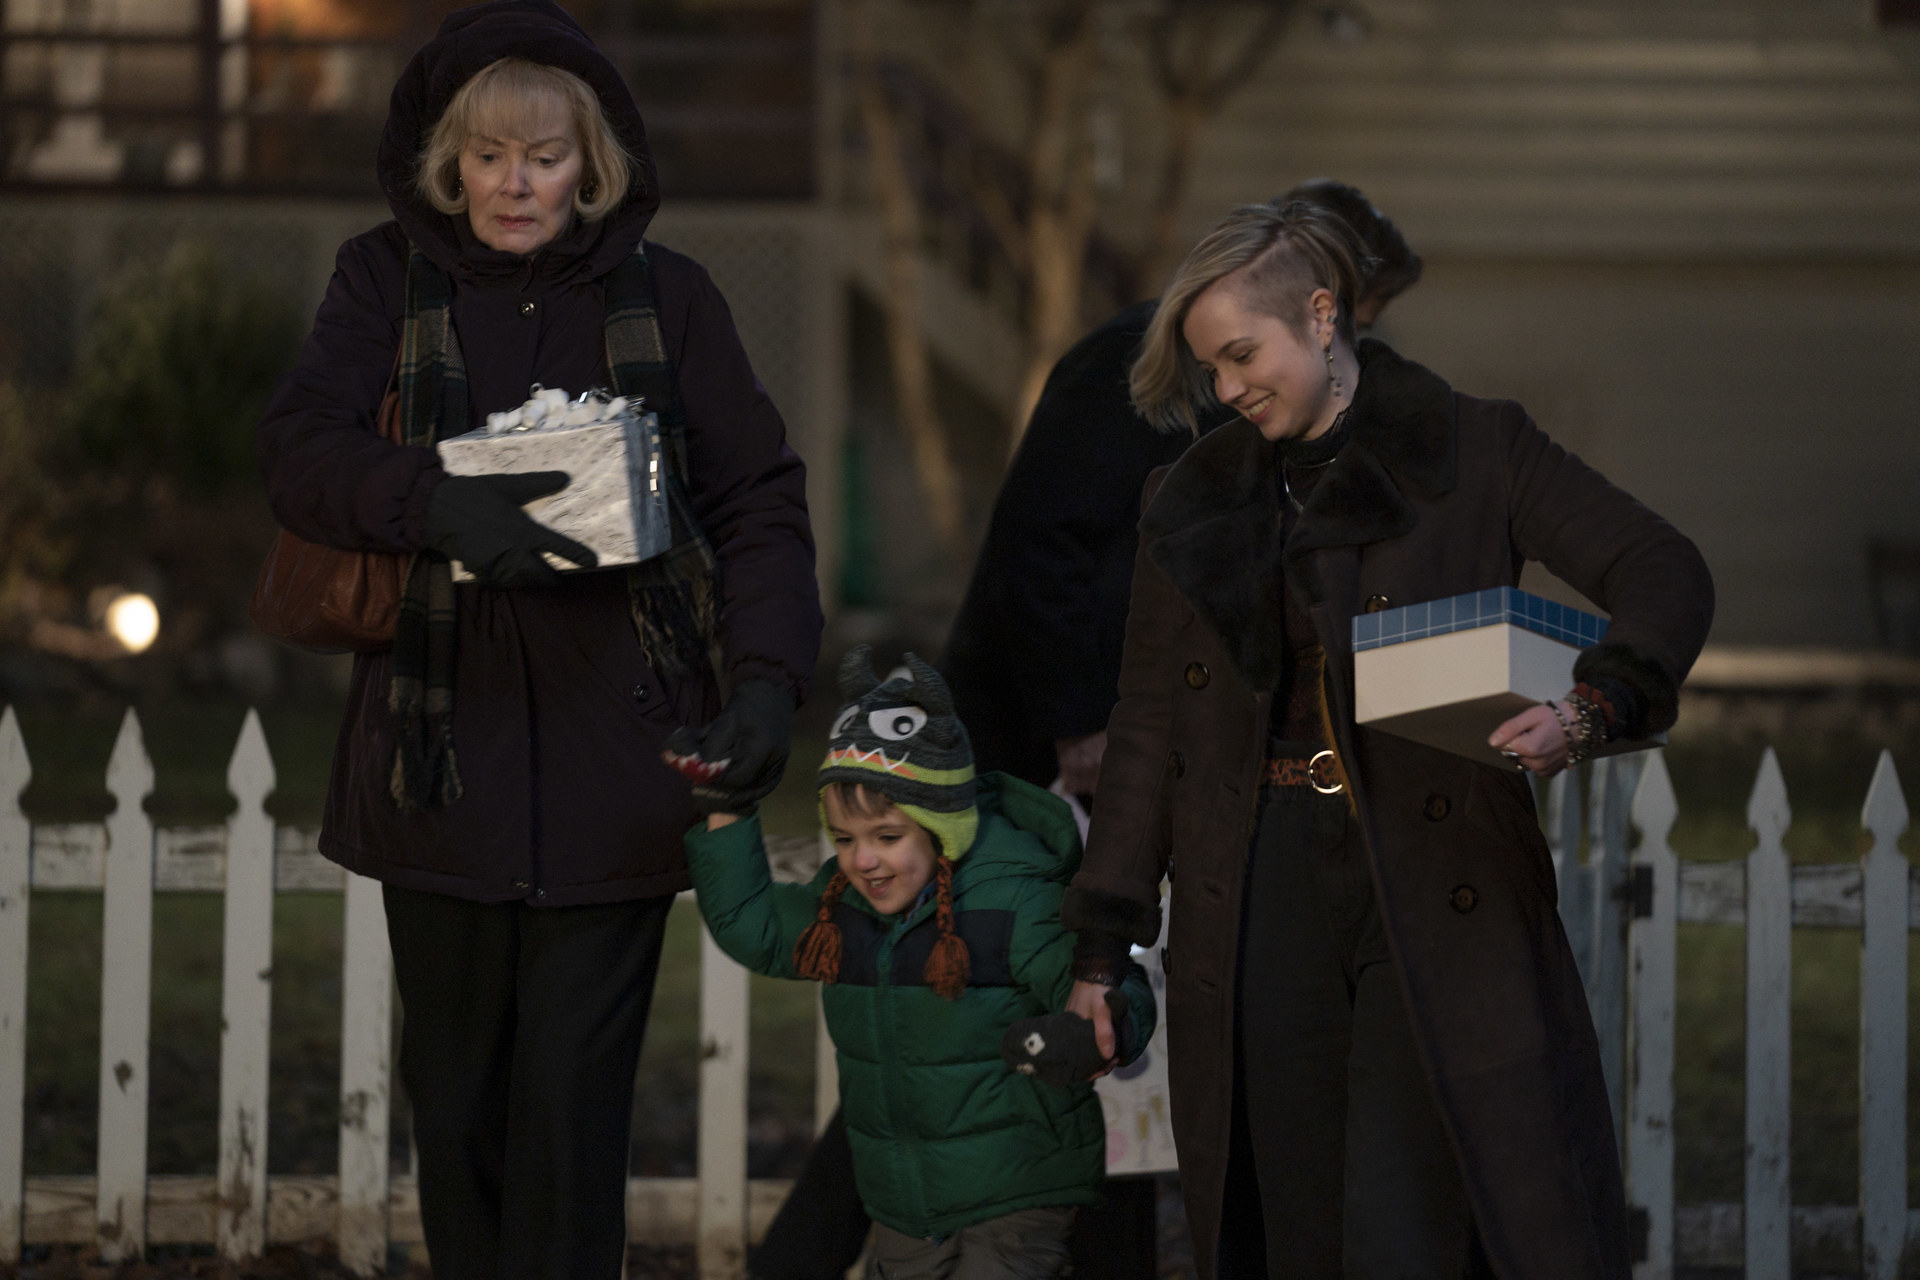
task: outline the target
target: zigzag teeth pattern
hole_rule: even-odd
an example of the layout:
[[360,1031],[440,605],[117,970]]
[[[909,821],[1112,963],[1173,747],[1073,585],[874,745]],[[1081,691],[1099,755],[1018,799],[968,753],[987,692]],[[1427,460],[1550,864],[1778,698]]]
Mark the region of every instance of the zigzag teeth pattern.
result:
[[897,761],[890,759],[882,748],[875,748],[870,751],[864,751],[856,746],[851,746],[834,753],[837,759],[845,759],[849,757],[861,763],[869,763],[877,758],[886,771],[899,773],[909,760],[910,753],[905,754]]

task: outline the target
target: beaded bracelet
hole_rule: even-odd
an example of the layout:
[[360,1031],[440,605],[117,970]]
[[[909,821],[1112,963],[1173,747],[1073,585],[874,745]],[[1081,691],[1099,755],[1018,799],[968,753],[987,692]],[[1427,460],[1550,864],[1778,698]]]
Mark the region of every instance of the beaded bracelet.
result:
[[1608,730],[1609,720],[1600,705],[1577,690],[1568,696],[1569,704],[1575,709],[1581,738],[1581,755],[1584,759],[1592,756],[1596,748],[1609,740]]
[[1565,700],[1574,711],[1575,719],[1569,722],[1556,702],[1545,703],[1553,713],[1562,730],[1568,746],[1567,767],[1575,767],[1590,757],[1595,747],[1604,741],[1604,720],[1601,712],[1594,702],[1574,691]]
[[1582,681],[1575,684],[1570,700],[1583,699],[1593,705],[1599,713],[1603,736],[1606,741],[1612,741],[1619,733],[1619,714],[1613,702],[1604,691],[1586,682]]

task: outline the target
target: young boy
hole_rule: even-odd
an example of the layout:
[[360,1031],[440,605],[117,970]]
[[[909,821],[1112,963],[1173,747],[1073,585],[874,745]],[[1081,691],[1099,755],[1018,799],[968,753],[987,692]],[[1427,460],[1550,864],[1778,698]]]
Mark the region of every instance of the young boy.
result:
[[[742,964],[767,975],[821,980],[827,1026],[836,1047],[843,1104],[860,1195],[876,1224],[872,1275],[894,1278],[1048,1277],[1066,1274],[1073,1206],[1094,1202],[1104,1170],[1105,1125],[1093,1088],[1083,1080],[1059,1088],[1007,1067],[1002,1039],[1010,1025],[1065,1008],[1074,938],[1058,922],[1061,899],[1081,856],[1077,830],[1065,802],[1018,779],[991,773],[975,778],[968,741],[939,674],[909,654],[907,676],[879,682],[861,645],[840,664],[843,699],[818,777],[823,821],[838,854],[807,887],[771,882],[757,819],[716,815],[686,839],[701,910],[718,945]],[[1144,1045],[1155,1023],[1152,992],[1137,971],[1121,984],[1131,1045]],[[1023,1031],[1013,1038],[1036,1052],[1043,1037]]]

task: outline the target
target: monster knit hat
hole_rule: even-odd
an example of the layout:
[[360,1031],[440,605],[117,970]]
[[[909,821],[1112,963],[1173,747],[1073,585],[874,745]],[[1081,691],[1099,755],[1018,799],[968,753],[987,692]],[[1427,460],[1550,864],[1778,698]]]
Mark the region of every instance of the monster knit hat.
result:
[[965,730],[955,715],[950,692],[938,672],[911,653],[905,656],[906,673],[882,682],[872,671],[870,647],[858,644],[843,659],[838,671],[843,703],[833,723],[827,753],[817,776],[820,788],[840,782],[863,785],[878,792],[935,836],[947,861],[955,862],[972,847],[979,827],[972,750]]
[[[934,864],[936,938],[922,972],[927,984],[944,999],[955,1000],[964,995],[971,972],[969,949],[956,930],[953,864],[973,845],[979,827],[971,746],[956,716],[946,684],[933,669],[910,653],[906,658],[907,674],[880,681],[872,671],[869,647],[860,644],[848,653],[839,667],[844,704],[835,717],[826,757],[818,773],[820,789],[839,783],[863,785],[879,793],[932,834],[943,854]],[[846,870],[837,870],[818,902],[815,920],[799,938],[792,960],[799,975],[830,984],[839,980],[844,940],[834,914],[851,883]]]

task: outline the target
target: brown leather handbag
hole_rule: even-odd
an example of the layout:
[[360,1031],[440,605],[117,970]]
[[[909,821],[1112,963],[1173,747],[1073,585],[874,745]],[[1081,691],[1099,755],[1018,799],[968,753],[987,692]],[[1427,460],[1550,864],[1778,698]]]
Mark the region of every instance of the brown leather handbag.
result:
[[[310,543],[282,529],[268,553],[251,598],[249,614],[262,633],[295,647],[321,653],[377,651],[391,647],[411,554],[351,551]],[[398,389],[391,381],[376,418],[380,435],[396,444],[402,439]]]

